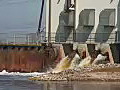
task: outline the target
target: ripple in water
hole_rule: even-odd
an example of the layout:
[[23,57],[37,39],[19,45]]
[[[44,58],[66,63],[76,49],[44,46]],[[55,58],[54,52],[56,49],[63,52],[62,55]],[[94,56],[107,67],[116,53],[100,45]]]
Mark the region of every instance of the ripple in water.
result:
[[0,76],[0,90],[120,90],[120,83],[118,82],[111,83],[109,82],[50,82],[38,81],[36,82],[27,80],[28,77],[24,76],[8,76],[4,75],[6,76]]
[[27,80],[28,77],[24,76],[0,76],[0,90],[41,90],[39,89],[43,86],[41,85],[43,84],[39,85],[33,82]]

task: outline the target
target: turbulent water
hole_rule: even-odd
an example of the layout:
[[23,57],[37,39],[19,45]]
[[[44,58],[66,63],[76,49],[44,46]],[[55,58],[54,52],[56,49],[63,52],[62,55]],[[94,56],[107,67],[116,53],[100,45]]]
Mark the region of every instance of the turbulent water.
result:
[[53,68],[53,73],[57,73],[63,71],[63,70],[72,69],[76,68],[79,64],[80,62],[80,58],[78,54],[75,54],[74,58],[72,60],[67,56],[60,61],[60,64],[59,62],[54,70]]
[[44,73],[35,72],[31,73],[25,73],[15,72],[11,72],[9,73],[5,71],[7,70],[2,70],[4,71],[0,72],[0,76],[1,75],[5,76],[3,75],[10,76],[37,76],[42,74],[46,74]]
[[[42,74],[46,74],[44,73],[40,73],[36,72],[32,73],[25,73],[13,72],[9,73],[4,70],[1,72],[0,73],[0,90],[120,90],[120,83],[118,82],[111,83],[109,82],[110,83],[104,82],[66,82],[68,81],[62,82],[55,82],[45,81],[47,82],[43,81],[36,81],[36,82],[28,80],[29,77],[34,76],[38,76]],[[58,63],[55,69],[53,69],[53,72],[58,73],[56,72],[60,72],[64,70],[70,69],[74,69],[78,67],[83,67],[87,65],[90,65],[91,57],[88,57],[82,60],[79,56],[77,53],[74,58],[71,61],[69,57],[68,59],[68,56],[61,60],[59,64]],[[95,62],[93,63],[96,63],[98,61],[105,60],[106,57],[102,56],[103,55],[98,55],[96,59],[94,60]]]
[[67,69],[70,67],[70,63],[71,63],[67,55],[66,57],[61,60],[60,63],[58,63],[55,69],[53,69],[52,73],[53,71],[53,73],[57,73]]
[[90,65],[91,57],[89,56],[87,57],[81,61],[79,65],[78,66],[78,67],[82,67]]
[[13,72],[9,73],[5,71],[7,70],[2,70],[4,71],[0,72],[0,90],[40,90],[41,86],[42,85],[39,85],[28,80],[28,77],[42,75],[40,74],[44,74],[45,73],[40,73],[36,72],[32,73],[25,73]]
[[77,68],[77,67],[79,64],[81,60],[78,54],[75,54],[75,55],[71,62],[69,69],[73,69]]
[[67,56],[60,61],[60,63],[58,63],[55,69],[54,68],[52,72],[55,73],[61,72],[61,71],[69,69],[75,69],[79,67],[81,67],[81,68],[86,66],[98,64],[99,61],[104,61],[106,58],[106,56],[104,56],[101,54],[99,54],[95,60],[94,60],[92,64],[91,62],[91,57],[89,56],[84,59],[81,59],[79,55],[77,54],[76,53],[74,57],[71,61],[70,58]]

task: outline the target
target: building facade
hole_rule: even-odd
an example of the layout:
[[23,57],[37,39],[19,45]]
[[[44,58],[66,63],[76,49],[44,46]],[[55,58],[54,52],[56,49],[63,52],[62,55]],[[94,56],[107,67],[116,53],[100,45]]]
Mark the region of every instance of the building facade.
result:
[[[119,28],[119,15],[120,11],[119,9],[120,5],[119,4],[119,0],[115,0],[111,2],[110,0],[101,1],[99,0],[59,0],[51,0],[51,31],[52,35],[51,36],[52,41],[60,41],[64,42],[72,40],[74,40],[74,42],[97,42],[99,43],[104,42],[113,43],[119,40],[119,36],[118,34],[120,29]],[[49,13],[49,0],[47,1],[46,20],[46,30],[48,33],[49,27],[49,22],[48,24],[49,18],[48,19]]]

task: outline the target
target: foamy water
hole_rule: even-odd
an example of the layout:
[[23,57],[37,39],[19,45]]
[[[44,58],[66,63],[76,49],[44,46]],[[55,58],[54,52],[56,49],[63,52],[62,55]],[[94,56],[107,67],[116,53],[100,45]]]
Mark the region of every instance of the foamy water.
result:
[[87,66],[94,65],[98,63],[98,61],[104,61],[106,58],[106,56],[104,56],[101,54],[99,54],[95,60],[94,60],[92,64],[91,61],[92,60],[90,56],[86,57],[85,59],[81,59],[79,55],[77,54],[76,53],[74,57],[71,61],[68,56],[67,56],[60,61],[61,62],[57,64],[56,68],[52,70],[53,73],[57,73],[68,69],[75,69],[79,67],[82,67],[80,68]]
[[102,55],[103,54],[99,54],[92,64],[96,64],[100,61],[104,61],[107,57]]
[[52,72],[55,73],[57,73],[63,71],[63,70],[72,69],[76,68],[79,64],[80,62],[80,58],[78,54],[74,54],[76,55],[74,57],[71,61],[70,58],[67,56],[60,61],[60,63],[58,63],[55,69],[54,68]]
[[82,60],[78,66],[78,67],[82,67],[90,65],[91,59],[91,57],[89,56],[87,57],[86,58]]
[[80,56],[77,54],[75,54],[75,55],[71,62],[69,69],[73,69],[77,68],[81,60]]
[[37,76],[45,74],[45,73],[34,72],[32,73],[26,73],[14,72],[7,72],[6,70],[2,70],[4,71],[0,72],[0,75],[4,75],[13,76]]
[[54,73],[57,73],[67,69],[70,67],[70,62],[71,64],[70,58],[69,60],[68,56],[67,56],[61,60],[60,63],[58,63],[55,69],[54,68],[52,72]]

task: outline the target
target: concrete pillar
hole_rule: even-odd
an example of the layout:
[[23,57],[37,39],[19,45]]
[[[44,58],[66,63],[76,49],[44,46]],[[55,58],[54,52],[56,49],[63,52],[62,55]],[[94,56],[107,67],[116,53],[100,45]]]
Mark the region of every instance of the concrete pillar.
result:
[[88,55],[90,55],[91,56],[95,50],[95,44],[87,44]]
[[120,44],[110,44],[110,47],[114,61],[116,63],[120,63]]
[[73,44],[63,44],[63,48],[65,53],[65,57],[66,56],[72,52],[73,50]]

